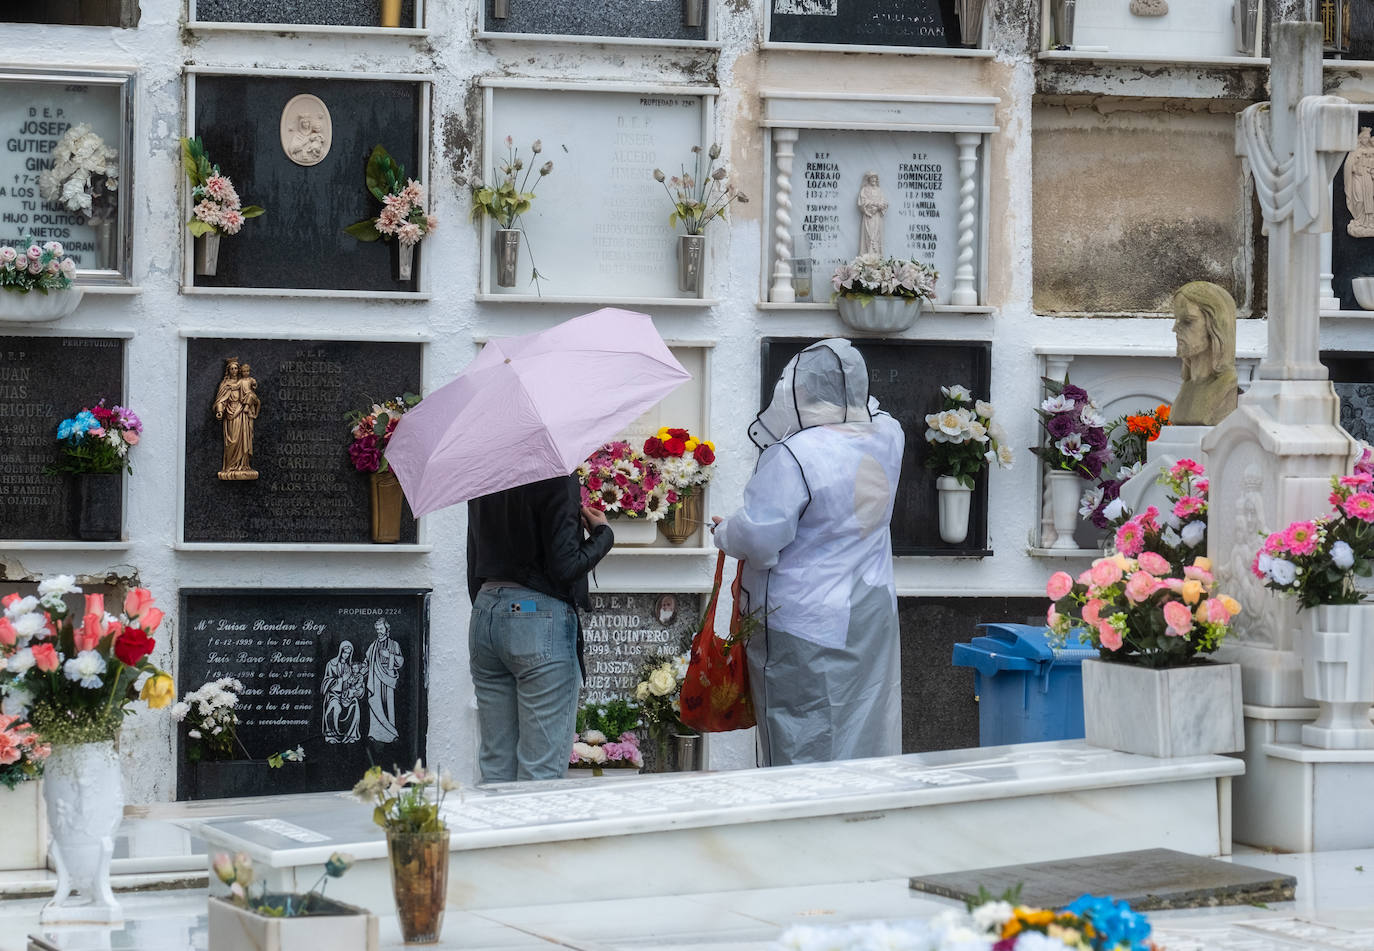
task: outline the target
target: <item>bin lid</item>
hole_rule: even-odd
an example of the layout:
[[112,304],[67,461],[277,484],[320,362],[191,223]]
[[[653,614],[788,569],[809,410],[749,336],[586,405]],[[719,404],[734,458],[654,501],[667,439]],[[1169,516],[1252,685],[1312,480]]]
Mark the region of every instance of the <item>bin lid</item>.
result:
[[[1005,671],[1032,671],[1043,672],[1053,665],[1080,664],[1083,659],[1097,656],[1096,651],[1089,648],[1055,648],[1049,641],[1050,632],[1045,626],[1000,622],[991,622],[977,625],[988,633],[983,636],[975,637],[971,643],[954,645],[953,666],[973,666],[986,677]],[[1076,643],[1075,633],[1070,633],[1069,643]]]

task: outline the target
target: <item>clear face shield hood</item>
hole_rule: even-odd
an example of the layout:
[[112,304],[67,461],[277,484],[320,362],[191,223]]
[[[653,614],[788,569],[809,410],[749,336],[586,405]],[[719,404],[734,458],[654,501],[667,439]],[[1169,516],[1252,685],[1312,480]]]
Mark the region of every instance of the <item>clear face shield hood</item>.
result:
[[758,415],[748,430],[751,441],[762,450],[801,430],[814,426],[850,422],[869,422],[872,418],[869,399],[867,370],[863,358],[847,339],[835,338],[821,341],[798,354],[784,368],[768,407]]

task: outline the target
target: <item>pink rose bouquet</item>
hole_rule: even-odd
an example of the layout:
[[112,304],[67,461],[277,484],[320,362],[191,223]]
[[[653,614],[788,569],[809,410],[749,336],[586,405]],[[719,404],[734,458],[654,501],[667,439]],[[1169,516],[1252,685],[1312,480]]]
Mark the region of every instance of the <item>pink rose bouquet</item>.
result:
[[193,208],[188,227],[193,236],[198,237],[210,234],[235,235],[240,231],[245,221],[262,215],[266,210],[256,205],[244,206],[229,177],[222,174],[219,167],[210,163],[200,137],[181,139],[183,166],[192,185],[191,198]]
[[408,392],[374,405],[367,411],[354,411],[347,416],[352,440],[348,447],[348,454],[356,470],[363,473],[386,472],[389,467],[384,455],[385,449],[402,415],[417,405],[421,400],[421,396]]
[[670,508],[679,501],[678,493],[665,480],[652,460],[623,440],[604,444],[575,470],[581,485],[582,504],[604,512],[611,518],[645,519],[654,523],[663,519]]
[[1332,476],[1329,500],[1334,509],[1330,513],[1309,521],[1295,521],[1284,530],[1267,536],[1252,562],[1252,572],[1272,590],[1297,596],[1300,610],[1324,604],[1354,604],[1363,600],[1364,594],[1355,587],[1354,577],[1370,577],[1374,559],[1374,451],[1365,445],[1351,475]]
[[66,255],[63,247],[57,240],[39,244],[37,240],[22,241],[17,247],[0,246],[0,289],[16,293],[27,293],[35,290],[43,294],[69,289],[76,270],[76,263]]
[[1242,608],[1232,597],[1217,592],[1209,560],[1201,556],[1179,571],[1162,554],[1142,550],[1135,559],[1120,553],[1097,560],[1076,579],[1061,571],[1051,575],[1046,591],[1052,602],[1046,621],[1061,645],[1076,628],[1081,643],[1090,643],[1103,657],[1150,668],[1187,665],[1196,655],[1214,652],[1229,631],[1231,622]]

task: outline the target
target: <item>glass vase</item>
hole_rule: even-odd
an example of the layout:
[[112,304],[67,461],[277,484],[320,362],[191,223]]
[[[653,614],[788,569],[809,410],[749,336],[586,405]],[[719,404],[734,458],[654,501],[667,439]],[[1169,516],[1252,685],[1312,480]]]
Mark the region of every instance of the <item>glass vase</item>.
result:
[[441,935],[446,899],[449,857],[449,832],[409,834],[389,831],[387,835],[394,899],[405,944],[437,943]]

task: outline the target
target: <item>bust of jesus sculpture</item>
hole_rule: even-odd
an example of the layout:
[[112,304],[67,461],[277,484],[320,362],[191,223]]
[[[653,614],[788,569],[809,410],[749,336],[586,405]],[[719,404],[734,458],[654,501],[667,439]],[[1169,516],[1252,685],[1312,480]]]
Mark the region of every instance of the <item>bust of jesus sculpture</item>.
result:
[[1182,361],[1182,384],[1173,404],[1170,419],[1171,425],[1216,425],[1237,407],[1238,384],[1235,366],[1236,306],[1229,292],[1215,283],[1196,281],[1182,286],[1173,296],[1174,330],[1177,341],[1177,355]]

